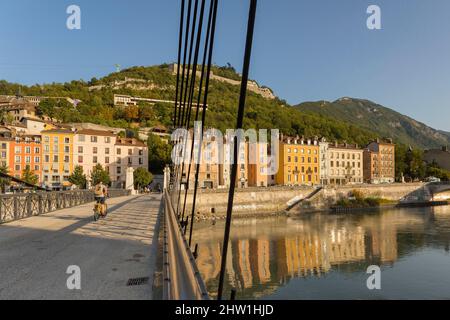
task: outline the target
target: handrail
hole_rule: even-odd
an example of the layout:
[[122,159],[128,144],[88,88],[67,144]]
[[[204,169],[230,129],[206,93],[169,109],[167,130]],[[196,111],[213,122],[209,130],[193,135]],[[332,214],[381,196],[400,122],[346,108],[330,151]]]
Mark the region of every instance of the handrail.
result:
[[164,206],[165,210],[164,217],[164,240],[163,275],[164,279],[163,290],[163,300],[210,300],[206,286],[200,274],[194,257],[184,235],[180,224],[175,215],[168,191],[164,191]]

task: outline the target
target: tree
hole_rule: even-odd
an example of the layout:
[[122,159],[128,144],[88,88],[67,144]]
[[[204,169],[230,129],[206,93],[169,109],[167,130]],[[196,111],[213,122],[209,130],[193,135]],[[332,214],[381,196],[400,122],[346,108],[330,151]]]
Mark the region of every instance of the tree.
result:
[[170,145],[164,142],[160,137],[150,133],[147,143],[148,147],[149,159],[149,166],[152,171],[158,173],[162,173],[167,164],[171,164],[171,154],[172,150]]
[[141,168],[137,168],[134,172],[134,183],[135,189],[139,190],[143,187],[148,186],[153,180],[153,176],[147,169],[140,167]]
[[73,172],[69,177],[69,182],[81,189],[85,189],[87,184],[87,180],[86,176],[83,171],[83,167],[81,166],[76,166]]
[[39,104],[39,105],[36,110],[37,115],[41,116],[47,116],[51,119],[53,120],[56,116],[57,115],[56,104],[55,100],[49,99],[43,99]]
[[97,164],[92,171],[91,176],[91,183],[94,185],[96,185],[101,182],[106,185],[109,185],[111,182],[109,174],[102,166],[101,164]]
[[22,172],[22,175],[21,180],[30,184],[35,185],[39,182],[39,178],[31,169],[29,165],[28,164]]
[[[9,186],[11,181],[10,180],[9,178],[0,177],[0,184],[1,192],[4,193],[6,192],[6,186]],[[5,174],[9,174],[9,170],[7,166],[5,165],[1,165],[0,168],[0,173]]]

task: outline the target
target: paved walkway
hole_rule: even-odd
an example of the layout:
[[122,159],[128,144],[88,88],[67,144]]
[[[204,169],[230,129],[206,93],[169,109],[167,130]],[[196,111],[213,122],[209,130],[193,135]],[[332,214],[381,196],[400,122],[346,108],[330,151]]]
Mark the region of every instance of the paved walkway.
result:
[[[93,223],[92,212],[93,203],[44,215],[0,225],[0,299],[152,299],[152,284],[157,250],[159,215],[161,196],[157,195],[115,198],[109,200],[110,213],[106,219]],[[66,283],[69,276],[66,272],[68,267],[74,265],[81,268],[81,290],[69,290]],[[140,286],[127,286],[128,279],[149,277],[148,283]]]

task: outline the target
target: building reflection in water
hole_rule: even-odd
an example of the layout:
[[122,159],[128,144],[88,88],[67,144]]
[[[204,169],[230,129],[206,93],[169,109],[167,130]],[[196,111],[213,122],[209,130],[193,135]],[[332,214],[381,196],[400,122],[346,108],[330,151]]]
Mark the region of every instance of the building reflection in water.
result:
[[[307,217],[291,218],[281,217],[256,220],[235,220],[228,253],[226,269],[227,288],[237,288],[241,297],[256,298],[267,295],[294,278],[322,277],[334,269],[345,270],[345,265],[351,270],[365,271],[370,264],[392,265],[398,258],[398,233],[403,227],[418,233],[423,232],[425,215],[412,215],[404,211],[393,211],[368,215],[337,216],[333,215],[312,215]],[[205,226],[198,230],[195,241],[199,243],[198,267],[213,296],[217,286],[220,270],[223,227],[220,223],[213,227]]]

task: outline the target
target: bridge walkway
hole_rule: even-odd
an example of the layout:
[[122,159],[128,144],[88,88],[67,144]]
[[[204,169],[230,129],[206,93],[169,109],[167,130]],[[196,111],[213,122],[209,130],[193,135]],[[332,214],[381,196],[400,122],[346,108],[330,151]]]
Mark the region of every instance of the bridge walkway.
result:
[[[106,219],[94,222],[92,216],[93,203],[0,225],[0,299],[152,299],[152,278],[156,261],[161,195],[132,196],[109,199],[110,213]],[[80,266],[81,272],[81,290],[69,290],[66,283],[70,275],[66,274],[68,266]],[[149,278],[147,283],[137,286],[127,286],[128,279]]]

